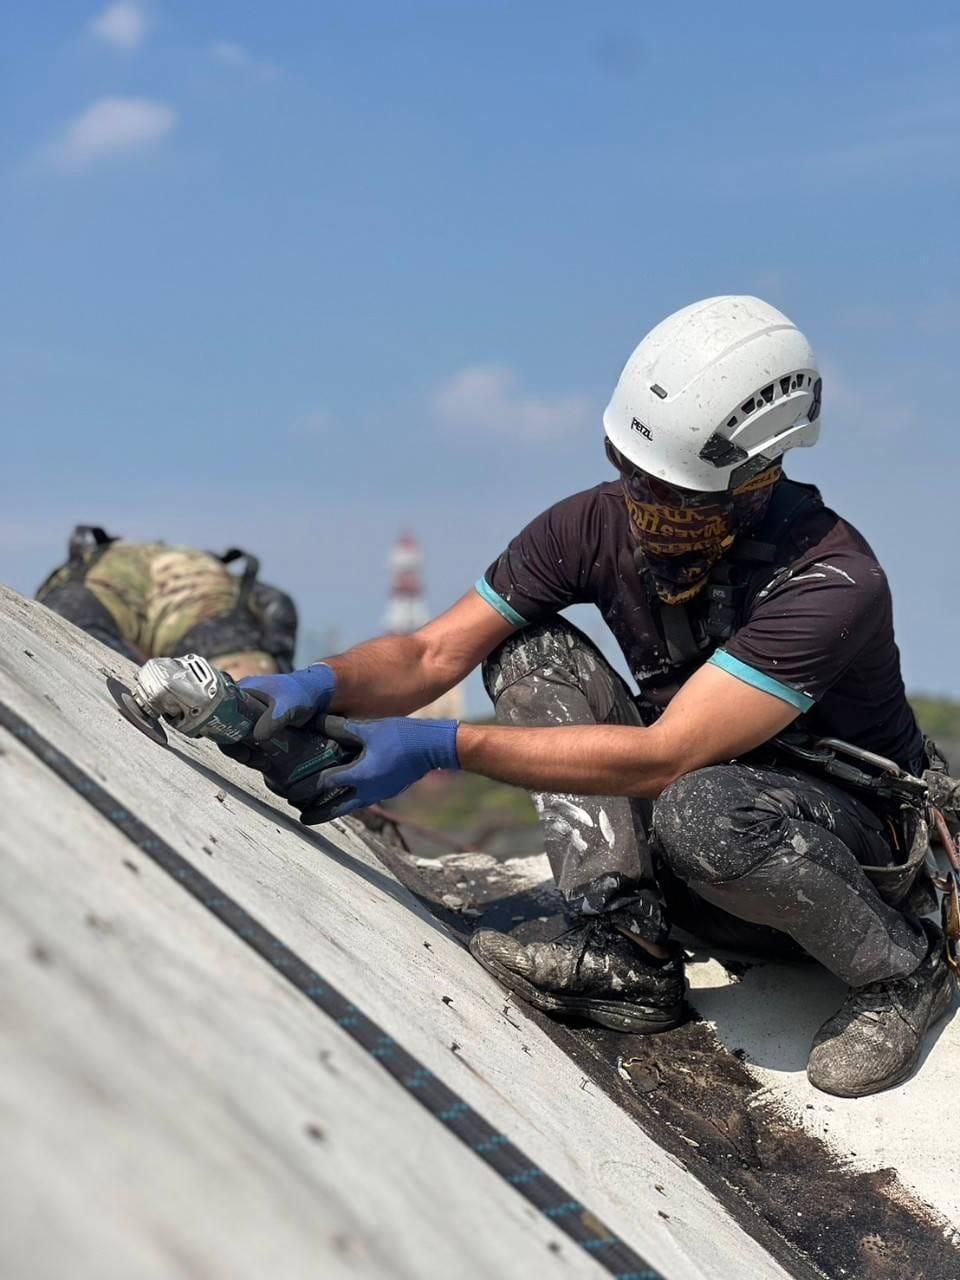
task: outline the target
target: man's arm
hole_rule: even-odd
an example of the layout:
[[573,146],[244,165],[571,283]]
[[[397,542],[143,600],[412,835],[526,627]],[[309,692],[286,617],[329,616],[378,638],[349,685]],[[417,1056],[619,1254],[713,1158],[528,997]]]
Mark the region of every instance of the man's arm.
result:
[[264,709],[254,729],[253,742],[261,743],[287,727],[297,727],[332,709],[360,717],[386,717],[411,714],[451,688],[516,628],[474,591],[464,596],[452,608],[411,635],[386,636],[358,645],[345,653],[291,673],[252,677],[241,681],[241,687],[264,702]]
[[358,645],[340,655],[324,660],[336,676],[336,692],[330,709],[361,717],[406,715],[424,706],[457,684],[516,628],[472,590],[445,612],[412,634],[384,636]]
[[789,725],[799,714],[796,707],[741,681],[716,666],[704,665],[689,679],[661,717],[651,728],[603,725],[529,729],[461,724],[457,734],[457,752],[462,769],[532,790],[655,798],[675,779],[698,768],[730,760],[766,742]]

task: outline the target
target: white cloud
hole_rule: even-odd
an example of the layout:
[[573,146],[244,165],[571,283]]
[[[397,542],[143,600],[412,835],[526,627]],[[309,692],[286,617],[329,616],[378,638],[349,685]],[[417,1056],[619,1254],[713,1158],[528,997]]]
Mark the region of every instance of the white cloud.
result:
[[146,99],[105,97],[95,102],[67,125],[61,138],[50,148],[49,157],[54,166],[62,171],[75,171],[87,168],[98,161],[120,153],[129,152],[158,140],[170,131],[176,123],[176,112],[167,104]]
[[506,367],[477,365],[463,369],[438,388],[432,397],[435,417],[444,426],[452,430],[477,434],[483,437],[498,436],[531,441],[544,441],[570,436],[581,430],[588,430],[595,413],[586,397],[572,396],[544,397],[521,392],[515,372]]
[[90,28],[94,35],[118,49],[129,50],[137,48],[145,39],[148,23],[147,17],[144,7],[133,0],[116,0],[91,21]]
[[232,67],[253,73],[263,79],[273,79],[278,73],[278,69],[272,63],[256,58],[241,46],[233,42],[225,41],[218,41],[211,46],[211,56],[217,61]]

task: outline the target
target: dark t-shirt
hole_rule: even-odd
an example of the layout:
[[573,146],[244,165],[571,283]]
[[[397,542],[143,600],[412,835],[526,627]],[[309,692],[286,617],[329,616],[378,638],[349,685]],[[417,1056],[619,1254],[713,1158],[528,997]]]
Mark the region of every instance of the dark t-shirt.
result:
[[[836,737],[888,757],[908,768],[917,768],[923,744],[904,690],[893,629],[891,596],[885,574],[863,536],[829,509],[808,507],[797,515],[784,545],[808,543],[802,552],[781,556],[764,574],[747,605],[739,628],[720,648],[704,648],[702,658],[791,704],[803,713],[796,726],[818,736]],[[643,575],[635,568],[628,516],[618,482],[604,483],[560,501],[532,521],[510,544],[476,585],[481,595],[517,627],[536,623],[575,603],[595,603],[611,630],[646,700],[654,706],[664,706],[691,670],[680,673],[668,662],[657,609],[652,607]],[[705,611],[707,602],[701,596],[690,608]]]

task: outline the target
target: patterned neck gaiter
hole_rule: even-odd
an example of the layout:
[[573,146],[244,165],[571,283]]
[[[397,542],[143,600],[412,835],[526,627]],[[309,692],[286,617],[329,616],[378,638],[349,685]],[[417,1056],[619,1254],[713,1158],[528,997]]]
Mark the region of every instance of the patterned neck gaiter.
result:
[[753,477],[728,493],[689,495],[676,490],[671,500],[662,482],[652,481],[649,494],[639,495],[636,473],[622,485],[635,543],[652,576],[657,595],[665,604],[683,604],[693,599],[704,587],[714,564],[732,547],[737,536],[760,518],[767,508],[773,489],[782,474],[781,466],[775,465]]

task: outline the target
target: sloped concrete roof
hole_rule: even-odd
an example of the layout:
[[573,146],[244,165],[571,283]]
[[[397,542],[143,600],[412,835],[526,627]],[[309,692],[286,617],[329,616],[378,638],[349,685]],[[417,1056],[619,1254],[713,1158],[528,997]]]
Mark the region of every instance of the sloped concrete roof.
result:
[[[577,1065],[474,964],[459,942],[385,869],[353,822],[307,832],[244,770],[206,744],[179,740],[162,750],[120,717],[104,686],[108,674],[130,681],[128,664],[40,607],[0,587],[0,700],[27,731],[0,730],[0,946],[5,979],[0,991],[0,1113],[5,1155],[0,1167],[0,1274],[20,1278],[302,1277],[603,1276],[602,1248],[587,1251],[458,1138],[339,1026],[244,941],[242,920],[260,922],[296,965],[319,975],[568,1191],[585,1223],[597,1217],[669,1280],[717,1276],[777,1280],[787,1274],[692,1175],[601,1091],[588,1087]],[[242,912],[234,931],[119,828],[47,766],[32,731],[118,802],[119,821],[139,819]]]

